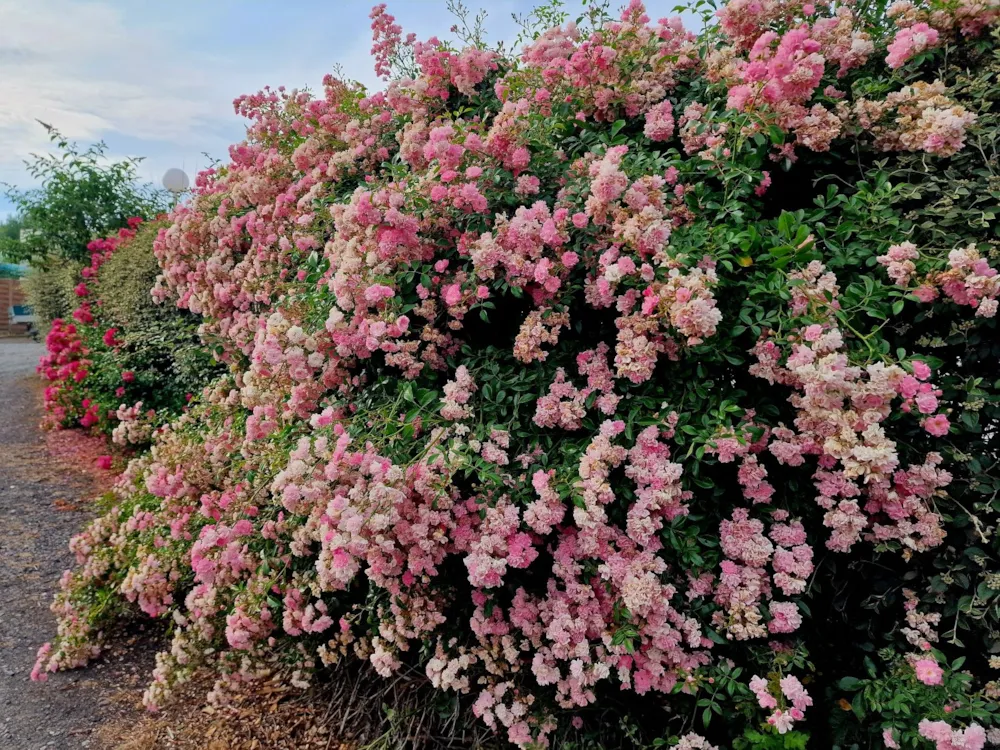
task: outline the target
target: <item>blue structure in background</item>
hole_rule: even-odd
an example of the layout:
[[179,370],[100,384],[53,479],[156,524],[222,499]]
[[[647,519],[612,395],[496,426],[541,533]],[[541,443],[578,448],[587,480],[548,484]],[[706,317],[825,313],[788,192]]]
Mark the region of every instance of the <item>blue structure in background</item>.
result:
[[19,264],[9,263],[4,263],[0,262],[0,278],[20,278],[24,276],[28,273],[29,267],[26,263]]

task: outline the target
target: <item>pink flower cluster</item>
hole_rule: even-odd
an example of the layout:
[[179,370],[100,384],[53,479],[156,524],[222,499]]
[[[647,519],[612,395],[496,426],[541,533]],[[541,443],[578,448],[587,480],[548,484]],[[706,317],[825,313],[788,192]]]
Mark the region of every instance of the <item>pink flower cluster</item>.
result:
[[979,725],[974,723],[963,729],[953,729],[947,722],[924,719],[919,723],[919,735],[934,742],[936,750],[983,750],[987,739],[985,730]]
[[996,315],[998,307],[997,297],[1000,296],[1000,277],[997,270],[991,266],[974,245],[970,245],[964,248],[952,250],[948,257],[948,270],[936,275],[935,282],[947,297],[957,304],[975,308],[977,317],[991,318]]
[[[994,318],[1000,305],[997,299],[1000,295],[1000,275],[982,255],[973,243],[963,248],[951,250],[947,258],[947,268],[942,271],[931,271],[920,278],[912,293],[924,303],[933,302],[942,293],[956,304],[976,308],[976,317]],[[879,263],[885,266],[888,274],[895,284],[907,288],[917,275],[917,268],[914,262],[921,256],[912,242],[890,247],[886,255],[878,256]]]
[[878,262],[886,268],[889,276],[897,285],[905,287],[916,272],[916,266],[913,261],[919,258],[919,253],[915,245],[909,242],[905,242],[898,245],[890,246],[886,254],[877,257]]
[[895,0],[887,10],[887,14],[899,29],[904,29],[928,26],[950,39],[955,39],[960,35],[968,37],[979,36],[987,28],[996,24],[1000,16],[1000,9],[991,0],[963,0],[952,5],[940,6],[919,6],[908,0]]
[[[713,623],[726,633],[728,638],[738,640],[765,637],[768,633],[779,634],[794,632],[802,622],[802,617],[794,602],[772,600],[774,593],[772,585],[788,596],[802,593],[813,570],[813,549],[807,542],[805,530],[799,521],[773,523],[768,537],[764,535],[764,522],[751,518],[747,509],[737,508],[730,519],[722,522],[720,528],[720,543],[725,557],[720,566],[720,574],[714,589],[714,599],[721,609],[713,615]],[[771,516],[778,521],[787,521],[787,511],[775,511]],[[761,604],[768,600],[769,620],[765,623]],[[769,576],[766,568],[769,564],[774,573]]]
[[88,352],[75,324],[57,318],[52,324],[46,338],[46,354],[40,360],[38,371],[44,378],[54,384],[47,387],[44,394],[45,402],[46,420],[54,426],[64,424],[75,412],[75,401],[74,384],[80,383],[86,378],[90,362],[87,358]]
[[[768,449],[782,465],[800,466],[808,455],[818,456],[818,467],[814,475],[818,504],[827,511],[824,522],[833,532],[826,545],[833,550],[846,551],[867,531],[868,538],[882,542],[896,540],[906,549],[923,550],[939,545],[943,539],[940,516],[932,509],[932,501],[952,479],[948,472],[938,468],[943,458],[937,453],[928,453],[924,464],[901,469],[895,444],[888,437],[882,424],[891,414],[893,400],[901,396],[903,411],[916,410],[925,416],[921,423],[935,437],[948,433],[948,416],[936,413],[939,394],[927,380],[931,372],[923,362],[913,362],[914,376],[897,365],[872,364],[864,368],[850,366],[842,350],[844,340],[837,329],[815,324],[797,333],[784,366],[778,364],[782,355],[776,342],[762,339],[754,350],[759,361],[750,368],[751,373],[772,382],[791,386],[796,392],[788,400],[797,409],[796,431],[782,425],[775,428]],[[804,299],[810,296],[809,284],[797,287]],[[867,498],[863,507],[856,498]]]
[[932,83],[918,82],[890,94],[880,103],[861,98],[855,102],[855,115],[860,126],[872,134],[876,147],[886,151],[922,151],[944,157],[954,155],[964,146],[967,130],[976,122],[976,115],[948,99],[944,82],[936,81]]
[[924,658],[915,661],[914,665],[914,669],[917,679],[924,684],[933,686],[942,684],[943,670],[934,659]]
[[142,402],[138,402],[131,406],[121,405],[114,414],[118,422],[112,433],[112,442],[122,446],[133,445],[141,445],[150,439],[153,429],[152,419],[155,414],[154,410],[144,410]]
[[888,54],[886,61],[890,68],[896,69],[900,67],[911,58],[937,45],[939,37],[938,31],[925,23],[922,22],[900,29],[893,40],[887,48]]
[[454,380],[448,382],[444,387],[444,395],[442,402],[441,414],[444,419],[453,420],[460,420],[466,418],[472,413],[469,405],[470,397],[478,389],[465,366],[460,366],[456,371]]
[[[375,73],[382,78],[389,78],[392,72],[392,61],[400,54],[399,45],[403,44],[401,27],[395,23],[395,18],[386,12],[386,3],[374,7],[369,15],[372,20],[373,42],[371,53],[375,61]],[[415,36],[410,34],[405,43],[412,46]]]
[[795,722],[803,719],[805,710],[813,704],[813,700],[797,677],[789,675],[775,679],[776,685],[767,679],[756,675],[750,681],[749,685],[757,700],[760,707],[766,709],[774,709],[766,721],[783,735],[793,728]]
[[569,315],[565,312],[555,312],[550,309],[544,308],[531,311],[523,323],[515,341],[513,351],[515,358],[522,362],[527,363],[534,361],[544,361],[548,353],[541,348],[543,344],[554,345],[558,343],[559,331],[569,325]]
[[[519,76],[509,75],[496,85],[501,98],[526,85],[525,95],[558,101],[568,98],[578,107],[577,117],[613,121],[619,112],[629,117],[637,117],[664,100],[665,95],[675,86],[680,73],[697,65],[698,57],[693,35],[684,29],[680,18],[661,19],[651,28],[642,3],[634,2],[623,10],[620,21],[609,22],[585,35],[573,24],[548,30],[525,48],[522,58],[533,74],[522,81]],[[629,60],[628,68],[620,63]]]
[[644,132],[646,136],[655,141],[667,141],[673,136],[675,124],[672,105],[669,100],[665,100],[646,111]]
[[568,430],[580,429],[586,412],[586,403],[591,394],[598,393],[594,406],[603,414],[610,417],[614,414],[621,399],[614,391],[614,377],[607,360],[609,346],[602,342],[597,348],[580,353],[576,358],[579,374],[587,377],[587,386],[579,389],[566,379],[566,372],[561,368],[557,369],[548,394],[537,399],[534,422],[541,427],[561,427]]
[[[829,85],[822,90],[823,99],[817,95],[830,63],[836,64],[837,78],[866,63],[876,47],[859,14],[850,5],[833,8],[824,3],[734,0],[719,11],[721,29],[733,44],[712,53],[708,60],[709,77],[729,83],[728,107],[752,114],[757,121],[750,127],[763,129],[771,123],[796,136],[795,143],[814,151],[827,151],[834,139],[851,131],[871,131],[878,147],[888,150],[914,150],[949,157],[962,147],[967,130],[976,117],[947,99],[942,84],[920,82],[888,95],[881,103],[858,98],[853,109],[841,100],[844,93]],[[886,63],[892,70],[941,43],[943,33],[952,36],[957,27],[965,35],[976,35],[1000,17],[992,2],[974,2],[939,8],[930,13],[905,0],[894,3],[890,11],[899,29],[887,48]],[[794,159],[793,144],[784,144],[774,156]]]

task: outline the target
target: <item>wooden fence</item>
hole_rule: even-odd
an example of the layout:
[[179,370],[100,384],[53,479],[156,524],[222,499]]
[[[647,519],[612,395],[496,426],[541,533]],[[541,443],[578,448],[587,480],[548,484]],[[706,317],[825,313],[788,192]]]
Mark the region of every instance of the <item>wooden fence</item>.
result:
[[23,334],[27,327],[23,324],[11,325],[9,319],[9,310],[11,306],[25,304],[25,296],[19,279],[3,278],[0,282],[0,335]]

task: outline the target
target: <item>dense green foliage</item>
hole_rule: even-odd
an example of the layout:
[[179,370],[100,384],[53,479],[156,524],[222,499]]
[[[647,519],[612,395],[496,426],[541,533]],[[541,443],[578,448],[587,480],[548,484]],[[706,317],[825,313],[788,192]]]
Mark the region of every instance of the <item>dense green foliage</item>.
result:
[[42,267],[32,267],[21,282],[28,302],[38,319],[37,328],[43,335],[47,333],[55,319],[68,318],[78,303],[74,290],[79,281],[79,273],[83,266],[81,262],[57,259],[49,262]]
[[88,386],[89,393],[96,387],[103,404],[113,408],[124,401],[121,397],[111,397],[111,391],[121,385],[119,372],[132,371],[136,378],[128,387],[128,403],[141,400],[145,407],[162,413],[159,419],[164,421],[177,414],[190,398],[218,375],[219,369],[214,363],[212,354],[203,346],[197,332],[199,318],[187,311],[155,302],[150,293],[160,270],[153,252],[153,243],[164,221],[143,224],[133,239],[120,245],[100,268],[93,286],[95,295],[100,301],[95,329],[102,333],[108,329],[116,329],[115,339],[121,343],[113,348],[91,345],[92,357],[96,361],[90,375],[97,380]]

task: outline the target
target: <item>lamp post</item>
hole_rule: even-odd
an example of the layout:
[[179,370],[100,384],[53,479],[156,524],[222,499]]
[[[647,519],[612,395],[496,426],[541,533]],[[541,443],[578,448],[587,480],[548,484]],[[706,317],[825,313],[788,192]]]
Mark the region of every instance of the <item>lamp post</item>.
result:
[[173,196],[173,203],[176,204],[181,194],[189,188],[190,184],[189,178],[183,170],[176,168],[170,168],[165,173],[162,179],[162,184]]

